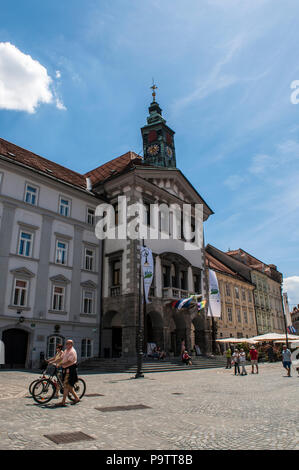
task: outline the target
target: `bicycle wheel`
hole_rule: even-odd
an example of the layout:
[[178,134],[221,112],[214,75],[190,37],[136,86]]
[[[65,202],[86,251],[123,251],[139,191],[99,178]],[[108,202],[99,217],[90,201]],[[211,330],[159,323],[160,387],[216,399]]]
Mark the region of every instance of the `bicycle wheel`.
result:
[[[76,382],[74,386],[74,390],[80,399],[84,396],[86,389],[86,385],[85,381],[81,378],[79,378],[77,382]],[[71,401],[75,401],[75,400],[74,396],[70,393],[69,392],[68,397]]]
[[33,388],[34,386],[40,379],[37,379],[32,382],[31,383],[29,386],[29,393],[32,395]]
[[56,389],[56,388],[52,382],[48,379],[41,379],[35,384],[33,388],[32,393],[33,398],[37,403],[42,404],[48,403],[53,397],[55,393]]

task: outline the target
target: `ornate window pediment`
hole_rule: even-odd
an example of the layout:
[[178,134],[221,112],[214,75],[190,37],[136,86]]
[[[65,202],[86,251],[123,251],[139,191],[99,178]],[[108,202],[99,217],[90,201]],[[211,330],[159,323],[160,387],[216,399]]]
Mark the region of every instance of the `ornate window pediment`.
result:
[[31,278],[35,277],[35,274],[31,272],[31,271],[24,267],[22,267],[20,268],[14,269],[10,271],[12,274],[18,277]]
[[60,274],[55,276],[54,276],[49,279],[54,283],[69,284],[71,281],[64,276]]
[[97,284],[90,280],[87,281],[83,282],[82,281],[81,285],[83,288],[90,289],[95,289],[97,288]]

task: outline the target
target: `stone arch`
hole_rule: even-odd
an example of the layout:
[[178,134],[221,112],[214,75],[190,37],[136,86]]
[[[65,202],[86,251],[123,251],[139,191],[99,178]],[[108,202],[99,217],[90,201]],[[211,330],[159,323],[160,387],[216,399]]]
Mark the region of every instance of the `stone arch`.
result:
[[102,320],[101,348],[102,356],[107,357],[120,357],[122,354],[122,342],[123,328],[122,315],[119,311],[112,310],[105,313]]
[[154,343],[162,349],[165,349],[164,332],[164,326],[162,317],[160,313],[152,310],[146,314],[144,334],[145,338],[145,344],[150,343]]

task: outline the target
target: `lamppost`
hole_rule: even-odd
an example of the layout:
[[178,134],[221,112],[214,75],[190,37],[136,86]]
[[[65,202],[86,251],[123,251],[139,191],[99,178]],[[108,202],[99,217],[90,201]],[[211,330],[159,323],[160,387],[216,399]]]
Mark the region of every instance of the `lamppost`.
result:
[[143,346],[143,335],[144,329],[142,326],[142,314],[143,316],[143,324],[145,321],[145,303],[144,287],[142,281],[143,281],[142,264],[142,260],[145,255],[145,261],[143,264],[144,268],[150,266],[147,260],[148,251],[144,245],[144,239],[143,243],[140,247],[140,261],[139,284],[139,304],[138,323],[137,346],[137,373],[136,371],[135,379],[144,377],[142,370]]

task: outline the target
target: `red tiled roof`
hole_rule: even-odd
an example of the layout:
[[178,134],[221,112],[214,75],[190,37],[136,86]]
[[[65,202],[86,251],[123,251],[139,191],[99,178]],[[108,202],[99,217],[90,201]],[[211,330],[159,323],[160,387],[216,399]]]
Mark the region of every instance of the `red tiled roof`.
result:
[[138,164],[142,162],[142,157],[134,152],[130,151],[100,166],[95,169],[88,172],[83,176],[88,177],[91,179],[92,184],[95,184],[101,182],[114,175],[123,171],[130,165],[134,162],[134,164]]
[[31,168],[44,173],[48,176],[52,176],[75,186],[86,189],[86,180],[85,176],[44,158],[5,140],[0,138],[0,154],[8,158],[12,161],[23,164]]
[[236,273],[220,261],[207,252],[205,253],[206,257],[206,264],[209,268],[214,269],[218,271],[220,271],[226,274],[235,275],[236,275]]

